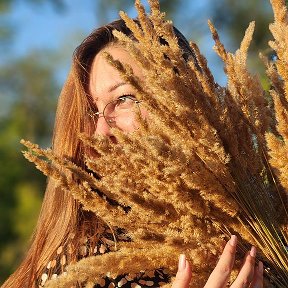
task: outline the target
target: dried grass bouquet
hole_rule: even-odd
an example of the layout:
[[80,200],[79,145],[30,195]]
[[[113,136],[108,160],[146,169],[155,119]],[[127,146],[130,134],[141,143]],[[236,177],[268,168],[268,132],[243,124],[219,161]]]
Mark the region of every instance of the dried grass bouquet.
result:
[[[115,35],[131,54],[143,71],[144,80],[138,79],[129,67],[107,55],[107,61],[119,70],[124,80],[133,85],[137,93],[137,98],[150,113],[146,120],[138,112],[139,128],[132,133],[124,133],[114,128],[113,133],[117,139],[117,144],[100,136],[79,135],[84,144],[94,150],[97,157],[86,156],[87,169],[82,169],[67,159],[58,157],[49,149],[45,150],[27,141],[22,141],[29,149],[23,154],[48,176],[58,180],[59,186],[73,195],[82,205],[85,210],[92,211],[115,232],[115,250],[102,255],[85,258],[67,268],[67,273],[47,283],[47,287],[70,287],[75,281],[91,287],[109,272],[111,276],[165,267],[173,277],[176,272],[178,254],[184,252],[192,263],[194,277],[190,287],[203,287],[221,252],[224,239],[231,234],[239,235],[240,243],[239,260],[252,244],[256,245],[259,251],[258,257],[264,262],[266,279],[277,287],[288,287],[287,216],[288,166],[288,15],[284,0],[270,0],[276,17],[270,27],[274,40],[268,43],[278,57],[275,61],[267,61],[263,58],[271,84],[270,92],[264,91],[257,76],[250,74],[246,66],[247,54],[254,28],[254,22],[249,25],[239,49],[233,54],[226,51],[213,25],[209,24],[215,43],[215,50],[224,62],[228,81],[226,87],[221,87],[216,83],[204,57],[194,42],[190,43],[194,56],[186,61],[174,35],[171,22],[165,20],[164,14],[160,12],[158,0],[149,0],[151,11],[148,16],[140,2],[135,0],[140,26],[122,12],[121,16],[138,41],[134,41],[116,30]],[[132,241],[116,241],[116,227],[121,228]]]

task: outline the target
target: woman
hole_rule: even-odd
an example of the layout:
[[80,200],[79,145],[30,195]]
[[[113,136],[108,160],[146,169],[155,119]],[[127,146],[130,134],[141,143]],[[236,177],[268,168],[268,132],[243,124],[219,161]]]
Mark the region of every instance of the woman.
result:
[[[115,126],[126,132],[133,131],[136,127],[136,123],[132,108],[138,104],[134,91],[130,84],[123,82],[117,70],[107,63],[103,52],[108,52],[114,58],[130,65],[137,76],[142,77],[141,70],[133,61],[125,49],[119,46],[112,32],[115,29],[134,39],[132,33],[126,26],[123,20],[117,20],[94,31],[77,49],[74,56],[73,66],[59,100],[53,138],[53,152],[60,156],[67,156],[77,164],[85,168],[82,156],[85,149],[78,138],[79,132],[94,133],[109,137],[116,142],[110,128]],[[48,279],[56,277],[64,271],[67,265],[87,256],[108,252],[112,236],[108,228],[104,229],[98,218],[91,213],[82,210],[80,206],[69,193],[63,193],[53,179],[49,179],[37,226],[33,238],[31,246],[23,262],[13,275],[4,283],[3,288],[10,287],[42,287]],[[151,273],[141,273],[132,279],[120,275],[117,279],[110,279],[106,277],[101,283],[97,283],[95,287],[113,287],[118,284],[123,287],[145,287],[150,286],[157,287],[169,281],[169,275],[166,275],[161,268]],[[234,261],[237,237],[233,236],[226,245],[218,264],[206,284],[205,288],[223,287],[227,284]],[[237,278],[231,287],[263,287],[263,267],[261,262],[255,268],[255,259],[256,251],[254,246],[246,256],[241,270]],[[179,259],[178,273],[172,287],[188,287],[191,276],[191,267],[183,254]],[[184,60],[193,57],[192,53],[186,40],[176,28],[175,31],[179,44],[183,51]],[[146,117],[146,111],[142,110],[141,114]],[[120,240],[123,235],[120,231],[118,236]]]

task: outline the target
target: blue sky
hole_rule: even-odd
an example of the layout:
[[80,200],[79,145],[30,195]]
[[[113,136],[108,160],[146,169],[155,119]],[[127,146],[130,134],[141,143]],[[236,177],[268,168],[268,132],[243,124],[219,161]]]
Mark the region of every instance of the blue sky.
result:
[[[34,49],[41,49],[46,48],[57,49],[68,36],[74,33],[83,33],[84,36],[89,33],[93,27],[97,26],[94,9],[91,0],[81,0],[82,4],[77,6],[77,1],[73,0],[68,2],[67,3],[67,9],[63,11],[57,11],[57,9],[47,1],[43,4],[39,5],[28,5],[23,1],[17,1],[13,7],[9,16],[17,29],[16,36],[14,40],[13,51],[13,55],[24,55]],[[73,46],[74,42],[70,44]]]
[[[47,1],[40,5],[28,5],[25,0],[16,1],[10,12],[5,17],[16,27],[17,32],[11,45],[5,54],[0,56],[0,60],[24,56],[34,50],[53,49],[62,53],[61,64],[66,67],[63,72],[68,69],[71,56],[73,51],[83,38],[91,32],[99,24],[96,18],[95,4],[98,0],[66,0],[66,9],[63,11],[57,11],[53,5]],[[213,42],[209,33],[207,22],[211,7],[211,0],[206,0],[198,1],[192,0],[185,4],[185,10],[181,6],[177,9],[182,13],[178,13],[173,20],[175,25],[190,39],[192,33],[196,39],[202,52],[208,59],[212,70],[214,70],[216,75],[221,75],[217,58],[212,50]],[[118,18],[118,11],[112,8],[109,12],[109,21]],[[193,19],[190,25],[185,25],[185,18]],[[134,9],[127,13],[133,17],[136,13]],[[223,78],[219,76],[218,80],[223,82]]]

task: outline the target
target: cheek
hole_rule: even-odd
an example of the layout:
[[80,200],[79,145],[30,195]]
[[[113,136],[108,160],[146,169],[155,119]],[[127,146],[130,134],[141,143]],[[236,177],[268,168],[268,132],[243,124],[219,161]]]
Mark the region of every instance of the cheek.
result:
[[[120,120],[122,121],[118,123],[118,128],[125,132],[132,132],[138,128],[137,117],[135,114],[134,116],[126,117],[122,117],[124,118]],[[145,121],[148,117],[148,112],[146,109],[142,108],[141,111],[141,116]]]
[[118,128],[122,130],[124,132],[133,132],[136,128],[137,130],[137,122],[135,118],[136,117],[129,117],[121,119],[121,123],[120,121],[117,126],[118,126]]

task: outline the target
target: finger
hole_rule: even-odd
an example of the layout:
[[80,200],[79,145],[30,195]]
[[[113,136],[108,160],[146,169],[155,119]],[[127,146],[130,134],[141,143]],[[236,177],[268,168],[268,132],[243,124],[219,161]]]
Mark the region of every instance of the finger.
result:
[[256,254],[256,249],[253,245],[251,249],[249,252],[246,256],[242,267],[236,279],[231,286],[231,288],[242,288],[249,287],[250,283],[253,281],[254,275],[255,260]]
[[255,269],[254,273],[254,277],[250,287],[253,288],[263,288],[263,264],[260,260],[258,264],[258,265]]
[[189,263],[186,259],[186,256],[183,254],[181,254],[179,258],[178,269],[178,273],[177,271],[176,277],[173,283],[172,288],[188,288],[191,280],[192,275],[191,268]]
[[211,274],[204,288],[220,288],[225,287],[229,279],[232,268],[234,264],[236,249],[237,241],[237,237],[234,235],[232,235],[230,240],[228,241],[218,262],[215,268]]

